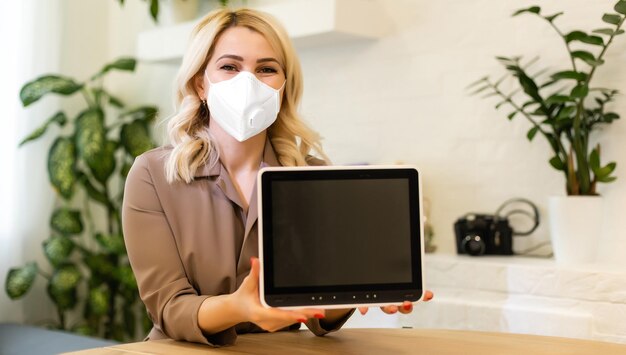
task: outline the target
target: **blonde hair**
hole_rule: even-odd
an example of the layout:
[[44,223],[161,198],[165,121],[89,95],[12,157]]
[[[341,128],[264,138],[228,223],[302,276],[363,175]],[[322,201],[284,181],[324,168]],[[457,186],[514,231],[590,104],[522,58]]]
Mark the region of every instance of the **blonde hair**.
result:
[[324,158],[326,157],[321,147],[319,135],[304,123],[297,112],[303,89],[301,66],[284,28],[270,15],[258,11],[247,9],[232,10],[222,9],[211,12],[201,19],[192,32],[191,41],[184,57],[176,79],[177,86],[175,95],[176,113],[169,119],[167,131],[173,149],[166,164],[167,180],[171,183],[177,181],[192,182],[197,169],[204,164],[216,164],[219,158],[218,153],[207,129],[209,115],[196,90],[195,81],[198,76],[202,76],[213,53],[215,44],[221,34],[228,28],[238,26],[246,27],[263,35],[277,54],[278,60],[285,72],[286,80],[283,98],[277,120],[269,127],[267,134],[282,166],[307,166],[306,159],[312,149]]

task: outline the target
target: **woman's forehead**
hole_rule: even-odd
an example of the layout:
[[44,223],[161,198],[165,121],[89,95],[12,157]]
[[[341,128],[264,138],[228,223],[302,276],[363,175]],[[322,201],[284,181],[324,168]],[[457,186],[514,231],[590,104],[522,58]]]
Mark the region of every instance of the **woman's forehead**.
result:
[[278,54],[272,47],[267,39],[260,33],[249,28],[241,26],[235,26],[227,29],[220,35],[216,43],[211,60],[214,61],[225,55],[235,55],[243,58],[243,60],[251,60],[255,61],[260,58],[274,58],[279,59]]

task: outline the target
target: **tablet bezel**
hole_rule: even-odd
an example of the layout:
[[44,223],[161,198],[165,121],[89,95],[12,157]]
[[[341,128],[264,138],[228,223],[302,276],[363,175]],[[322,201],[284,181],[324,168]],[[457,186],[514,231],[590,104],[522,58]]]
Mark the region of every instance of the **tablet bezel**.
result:
[[[405,301],[418,302],[424,294],[423,266],[424,252],[423,213],[421,174],[415,166],[370,166],[333,166],[299,167],[266,167],[259,171],[257,180],[259,257],[261,262],[259,285],[260,299],[264,306],[288,309],[310,307],[327,309],[381,306],[394,304],[398,305]],[[384,178],[406,178],[409,182],[410,195],[409,200],[411,224],[411,243],[412,281],[408,283],[330,286],[278,288],[271,285],[273,265],[266,265],[268,256],[263,252],[267,247],[271,247],[271,240],[264,237],[268,223],[264,224],[264,212],[268,206],[268,201],[264,202],[263,196],[273,179],[283,179],[291,174],[290,180],[313,180],[361,179]]]

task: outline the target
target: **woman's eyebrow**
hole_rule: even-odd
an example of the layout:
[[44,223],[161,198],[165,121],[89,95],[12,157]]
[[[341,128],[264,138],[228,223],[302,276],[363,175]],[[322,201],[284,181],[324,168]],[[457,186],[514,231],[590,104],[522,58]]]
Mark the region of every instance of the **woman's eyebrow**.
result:
[[243,57],[235,55],[229,54],[225,54],[218,58],[217,60],[222,60],[220,59],[228,58],[233,59],[239,61],[243,61]]
[[274,62],[278,63],[276,64],[281,64],[274,58],[269,57],[267,58],[263,58],[257,59],[257,63]]
[[[240,56],[232,54],[226,54],[221,56],[217,59],[218,61],[225,58],[232,59],[239,61],[244,61],[244,58]],[[260,63],[273,62],[280,64],[277,59],[271,57],[267,57],[265,58],[261,58],[256,60],[256,63]]]

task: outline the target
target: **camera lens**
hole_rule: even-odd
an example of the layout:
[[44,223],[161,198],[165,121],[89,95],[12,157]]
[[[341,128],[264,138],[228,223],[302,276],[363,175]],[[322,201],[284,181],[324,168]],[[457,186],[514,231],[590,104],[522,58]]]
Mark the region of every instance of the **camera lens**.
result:
[[481,236],[477,235],[467,235],[462,242],[462,248],[464,252],[470,255],[476,256],[483,255],[486,247],[484,242]]

